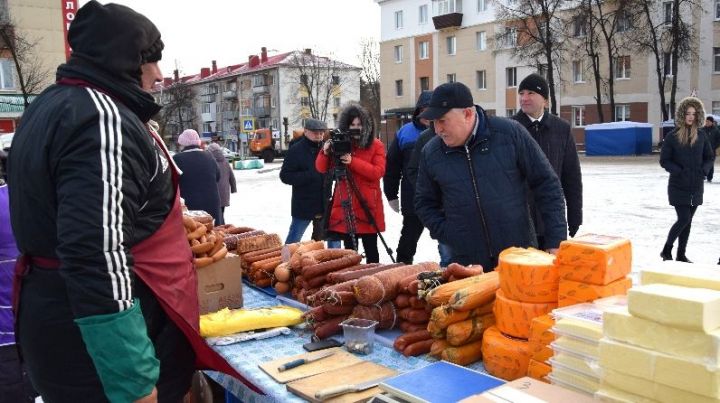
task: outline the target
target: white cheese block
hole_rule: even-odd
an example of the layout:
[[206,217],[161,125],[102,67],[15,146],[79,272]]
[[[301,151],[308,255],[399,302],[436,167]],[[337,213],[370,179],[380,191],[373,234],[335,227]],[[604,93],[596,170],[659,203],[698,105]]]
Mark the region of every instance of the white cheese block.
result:
[[600,342],[600,364],[603,369],[617,371],[640,378],[657,383],[715,399],[720,398],[720,370],[716,367],[709,367],[696,362],[691,362],[684,358],[670,356],[654,351],[617,342],[603,338]]
[[628,293],[628,308],[630,313],[635,316],[671,326],[707,332],[720,328],[720,291],[702,288],[693,288],[664,284],[650,284],[630,289]]
[[604,369],[604,374],[601,383],[601,388],[611,388],[622,391],[654,401],[665,403],[691,402],[694,403],[719,403],[720,399],[699,395],[694,393],[633,376],[615,370]]
[[667,261],[652,269],[643,269],[640,273],[640,284],[644,285],[658,283],[676,285],[697,288],[704,288],[720,290],[720,272],[716,265],[688,264],[680,262]]
[[684,357],[689,360],[712,366],[720,366],[720,329],[707,333],[682,329],[665,325],[652,321],[632,316],[628,311],[627,307],[614,307],[604,311],[603,322],[603,331],[606,338],[665,353],[669,355]]
[[596,400],[606,403],[655,403],[655,400],[632,394],[626,391],[620,390],[604,384],[602,384],[599,391],[596,392],[595,396]]

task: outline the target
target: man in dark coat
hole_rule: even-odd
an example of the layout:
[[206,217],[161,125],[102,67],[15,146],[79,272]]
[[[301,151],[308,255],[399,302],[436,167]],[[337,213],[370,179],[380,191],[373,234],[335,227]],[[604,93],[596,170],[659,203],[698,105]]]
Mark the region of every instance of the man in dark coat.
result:
[[296,140],[290,148],[285,158],[279,175],[282,182],[292,186],[291,214],[292,218],[288,234],[286,238],[285,244],[299,242],[312,221],[313,227],[312,240],[320,240],[324,239],[323,228],[321,221],[325,206],[329,194],[325,176],[315,169],[315,160],[322,146],[323,137],[327,129],[326,122],[315,119],[306,119],[304,126],[304,135]]
[[512,246],[523,247],[536,246],[536,240],[527,206],[530,191],[545,224],[545,247],[550,252],[556,252],[560,242],[566,239],[565,205],[560,182],[539,146],[519,123],[509,119],[488,116],[482,108],[474,104],[469,88],[460,82],[443,84],[435,89],[429,107],[420,117],[432,120],[436,134],[423,148],[416,185],[415,206],[416,212],[433,237],[451,247],[454,261],[461,264],[481,264],[487,272],[495,269],[500,251]]
[[[513,118],[525,127],[540,147],[548,159],[554,171],[560,180],[566,203],[567,213],[568,230],[570,237],[574,237],[582,223],[582,175],[575,142],[568,123],[562,119],[549,113],[546,109],[549,89],[545,78],[534,73],[526,77],[518,87],[521,109]],[[539,248],[544,249],[545,243],[545,231],[543,222],[531,196],[529,203],[533,220],[537,234]]]
[[[714,156],[716,153],[719,146],[720,148],[720,129],[717,127],[713,116],[707,116],[706,119],[704,128],[705,136],[710,145]],[[706,176],[707,182],[712,182],[713,177],[714,173],[714,164],[710,166],[710,170]]]
[[[427,121],[417,116],[428,106],[432,91],[423,91],[417,101],[412,121],[402,126],[398,131],[388,150],[385,175],[383,181],[383,190],[390,206],[395,212],[401,212],[403,216],[403,222],[400,239],[397,249],[397,261],[412,264],[418,241],[424,228],[414,211],[413,202],[415,190],[414,182],[409,179],[407,169],[417,140],[421,132],[427,129]],[[398,200],[398,191],[400,191],[401,200]]]
[[221,172],[213,156],[201,147],[201,140],[197,132],[192,129],[186,129],[178,138],[178,142],[183,148],[182,152],[175,154],[173,159],[182,172],[180,179],[180,194],[189,210],[201,210],[206,212],[214,218],[215,225],[220,225],[225,222],[222,218],[220,196],[218,184],[221,178]]

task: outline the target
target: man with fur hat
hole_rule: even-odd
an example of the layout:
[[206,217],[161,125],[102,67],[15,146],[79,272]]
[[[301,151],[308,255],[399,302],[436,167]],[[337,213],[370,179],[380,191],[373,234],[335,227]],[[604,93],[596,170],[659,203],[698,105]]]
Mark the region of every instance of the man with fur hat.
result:
[[27,109],[17,130],[9,157],[10,212],[14,235],[21,254],[16,265],[13,301],[19,345],[33,385],[46,402],[179,402],[189,389],[195,368],[214,368],[241,378],[199,335],[199,313],[197,295],[197,277],[185,231],[179,199],[178,172],[161,138],[147,124],[160,109],[149,92],[162,77],[158,64],[164,46],[159,31],[149,19],[127,7],[90,1],[79,9],[67,35],[73,52],[69,61],[57,68],[57,82],[44,91]]
[[[413,202],[415,191],[414,181],[409,180],[408,167],[416,141],[421,132],[427,129],[429,121],[418,117],[429,104],[433,91],[423,91],[418,98],[412,117],[412,121],[407,123],[400,128],[388,150],[385,175],[383,181],[383,189],[389,205],[396,213],[401,212],[403,216],[403,222],[397,250],[397,261],[412,264],[418,241],[424,228],[414,211]],[[402,202],[397,198],[399,190]]]
[[[533,73],[522,80],[518,88],[521,111],[512,117],[526,128],[543,151],[561,182],[566,204],[568,229],[570,237],[574,237],[582,223],[582,175],[574,138],[571,132],[569,123],[546,111],[549,89],[546,79],[539,74]],[[537,233],[538,245],[541,249],[545,249],[545,226],[532,197],[529,202],[534,225]]]

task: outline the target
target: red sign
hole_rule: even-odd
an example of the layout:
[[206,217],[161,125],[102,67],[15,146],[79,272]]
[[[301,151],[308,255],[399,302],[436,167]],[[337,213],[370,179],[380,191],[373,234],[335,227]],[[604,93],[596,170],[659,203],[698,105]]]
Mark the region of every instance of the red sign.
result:
[[69,59],[72,50],[71,49],[67,39],[67,36],[70,24],[74,20],[77,10],[77,0],[61,0],[61,6],[63,17],[63,22],[64,38],[65,46],[66,60]]

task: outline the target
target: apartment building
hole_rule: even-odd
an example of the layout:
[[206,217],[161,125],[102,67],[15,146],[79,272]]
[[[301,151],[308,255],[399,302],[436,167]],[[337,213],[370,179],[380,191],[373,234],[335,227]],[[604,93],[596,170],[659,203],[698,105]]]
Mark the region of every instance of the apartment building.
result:
[[[53,0],[0,0],[0,17],[14,23],[18,35],[24,37],[28,43],[35,43],[31,53],[36,57],[38,62],[34,67],[40,71],[48,72],[44,80],[34,89],[33,93],[37,94],[54,82],[56,66],[65,62],[70,50],[66,40],[67,27],[74,17],[78,7],[77,0],[65,0],[61,1]],[[0,50],[0,133],[14,132],[20,117],[24,109],[24,101],[16,72],[15,63],[10,52],[5,45]]]
[[[269,128],[278,133],[292,133],[293,129],[301,128],[305,119],[311,116],[311,104],[314,96],[317,104],[329,99],[325,118],[329,127],[333,127],[343,105],[360,99],[360,68],[321,56],[313,55],[311,49],[270,55],[264,46],[259,55],[250,55],[247,62],[219,68],[214,60],[209,68],[202,68],[199,74],[183,77],[166,78],[162,86],[158,87],[155,94],[160,104],[167,104],[168,100],[162,93],[178,82],[188,85],[195,96],[193,103],[195,121],[183,123],[182,127],[195,127],[203,136],[227,141],[231,149],[236,149],[238,141],[243,142],[243,134],[259,128]],[[179,122],[171,120],[165,134],[167,142],[173,143],[179,133]],[[308,83],[314,94],[308,94],[304,81]]]
[[[385,123],[381,130],[392,133],[408,119],[420,92],[446,82],[461,81],[471,88],[475,101],[492,114],[510,117],[520,109],[516,86],[527,75],[535,71],[546,75],[542,64],[530,64],[513,57],[511,50],[518,38],[512,27],[497,18],[498,4],[517,4],[518,0],[375,0],[381,7],[380,65],[381,69],[381,106]],[[692,23],[697,29],[697,60],[682,60],[675,75],[671,70],[667,54],[663,73],[678,81],[676,101],[693,93],[704,101],[709,113],[720,114],[720,0],[708,0],[703,12],[692,10]],[[660,139],[662,117],[653,56],[627,52],[615,58],[615,121],[651,122],[656,128],[656,141]],[[579,147],[584,147],[584,126],[600,122],[595,99],[595,83],[589,68],[589,58],[583,56],[576,42],[570,49],[555,76],[558,99],[557,109],[561,117],[570,122]],[[658,0],[658,11],[671,17],[671,1]],[[572,24],[567,24],[567,37],[570,41],[582,35]],[[610,114],[610,104],[604,95],[601,104],[606,122]],[[607,72],[607,59],[600,58],[600,72]],[[494,40],[500,31],[508,33],[502,42]],[[670,98],[670,84],[667,84],[666,99]],[[565,13],[574,6],[568,2]]]

